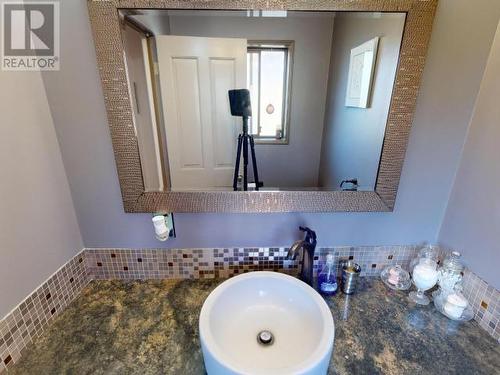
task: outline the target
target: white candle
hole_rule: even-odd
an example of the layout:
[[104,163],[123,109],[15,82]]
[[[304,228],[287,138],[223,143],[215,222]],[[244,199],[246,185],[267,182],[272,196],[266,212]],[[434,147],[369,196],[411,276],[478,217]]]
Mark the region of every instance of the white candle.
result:
[[444,307],[445,312],[453,319],[458,319],[462,316],[463,312],[467,306],[468,302],[465,298],[458,294],[453,293],[449,295],[446,300]]

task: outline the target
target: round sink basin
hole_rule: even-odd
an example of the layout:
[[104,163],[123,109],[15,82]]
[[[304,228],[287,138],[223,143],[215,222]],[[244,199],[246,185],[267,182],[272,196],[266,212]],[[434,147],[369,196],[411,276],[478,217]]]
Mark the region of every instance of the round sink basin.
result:
[[214,289],[205,301],[201,311],[199,322],[201,343],[207,374],[326,374],[332,352],[334,339],[334,324],[331,312],[324,300],[314,289],[296,278],[281,273],[260,271],[243,274],[227,280]]

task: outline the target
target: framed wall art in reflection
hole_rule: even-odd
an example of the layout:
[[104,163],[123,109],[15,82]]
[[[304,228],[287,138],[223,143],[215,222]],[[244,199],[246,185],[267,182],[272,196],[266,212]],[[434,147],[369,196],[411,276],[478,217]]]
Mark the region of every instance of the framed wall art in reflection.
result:
[[351,49],[345,106],[349,107],[368,108],[376,61],[379,38],[377,37],[372,39],[352,49]]

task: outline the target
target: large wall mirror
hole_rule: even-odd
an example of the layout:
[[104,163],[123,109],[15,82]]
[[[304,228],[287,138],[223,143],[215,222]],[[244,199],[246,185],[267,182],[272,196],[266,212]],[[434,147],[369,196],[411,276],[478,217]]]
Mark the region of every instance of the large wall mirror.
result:
[[270,9],[255,2],[231,2],[191,1],[181,3],[174,1],[144,1],[88,2],[125,209],[129,212],[173,211],[198,212],[361,211],[387,211],[393,208],[435,8],[435,1],[375,1],[312,1],[305,3],[279,1]]

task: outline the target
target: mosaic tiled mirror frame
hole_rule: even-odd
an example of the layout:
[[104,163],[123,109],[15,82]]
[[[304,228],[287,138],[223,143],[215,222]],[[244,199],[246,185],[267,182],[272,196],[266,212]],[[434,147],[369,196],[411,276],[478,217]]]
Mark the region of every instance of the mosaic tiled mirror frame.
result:
[[[88,0],[89,17],[93,33],[99,69],[125,212],[272,212],[393,211],[414,112],[433,22],[437,0],[235,0]],[[123,8],[134,9],[219,9],[234,10],[251,9],[278,10],[406,12],[406,20],[399,60],[388,117],[375,192],[314,191],[240,192],[145,192],[141,168],[138,143],[134,132],[132,112],[126,73],[118,10]]]

